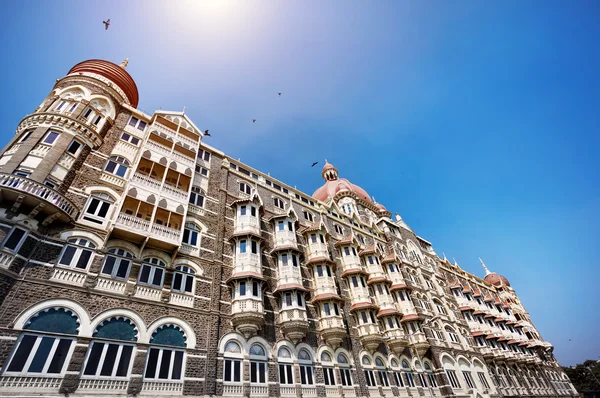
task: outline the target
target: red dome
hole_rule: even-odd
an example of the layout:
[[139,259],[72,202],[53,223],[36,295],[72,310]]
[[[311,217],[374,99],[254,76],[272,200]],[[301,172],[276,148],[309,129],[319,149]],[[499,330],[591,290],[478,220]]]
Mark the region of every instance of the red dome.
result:
[[381,211],[387,211],[387,209],[382,205],[383,204],[377,203],[374,205]]
[[133,79],[124,68],[108,61],[100,60],[88,60],[80,63],[71,68],[68,74],[83,72],[93,73],[104,77],[108,79],[118,86],[125,94],[132,107],[137,107],[139,100],[138,89]]
[[495,273],[488,273],[484,278],[485,281],[489,283],[494,285],[499,286],[503,284],[507,286],[511,286],[508,280],[503,276]]
[[372,202],[369,196],[365,190],[358,186],[351,183],[346,179],[341,178],[343,179],[339,179],[328,181],[322,186],[315,191],[312,196],[314,198],[321,201],[327,201],[328,198],[333,197],[339,192],[345,190],[350,191],[354,193],[362,199],[372,204]]

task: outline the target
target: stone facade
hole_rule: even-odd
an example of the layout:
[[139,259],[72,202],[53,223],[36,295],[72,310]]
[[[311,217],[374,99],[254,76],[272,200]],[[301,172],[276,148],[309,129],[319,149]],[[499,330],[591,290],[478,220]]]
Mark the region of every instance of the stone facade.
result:
[[398,215],[394,217],[360,188],[339,177],[336,169],[327,162],[322,173],[325,185],[309,196],[202,143],[203,134],[183,112],[157,111],[150,116],[129,105],[124,93],[133,86],[118,87],[128,75],[122,71],[111,80],[117,65],[95,60],[58,80],[52,92],[32,114],[26,116],[0,156],[0,393],[10,395],[105,395],[301,397],[432,397],[575,396],[575,391],[552,354],[552,345],[542,339],[508,280],[490,271],[484,280],[437,256],[430,243],[418,236]]

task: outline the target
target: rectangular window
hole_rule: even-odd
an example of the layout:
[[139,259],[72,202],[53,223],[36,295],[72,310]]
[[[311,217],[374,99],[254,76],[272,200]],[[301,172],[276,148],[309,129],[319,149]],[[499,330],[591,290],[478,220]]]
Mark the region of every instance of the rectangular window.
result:
[[378,373],[378,377],[381,385],[385,387],[388,387],[389,385],[389,381],[387,376],[387,372],[380,370],[376,373]]
[[22,134],[19,140],[18,139],[18,143],[20,143],[24,142],[30,137],[33,132],[33,130],[29,130]]
[[250,378],[251,383],[255,383],[264,384],[266,383],[266,362],[252,361],[250,363]]
[[183,351],[168,349],[150,348],[148,352],[148,356],[144,378],[152,380],[181,380],[182,374],[183,357],[184,353]]
[[351,376],[350,369],[346,368],[340,368],[340,374],[341,382],[342,386],[352,386],[352,381]]
[[49,131],[44,138],[42,142],[45,144],[51,145],[55,143],[56,139],[59,137],[60,133],[53,131]]
[[224,362],[224,382],[241,382],[241,360],[225,359]]
[[252,242],[251,240],[251,249],[253,254],[258,254],[258,246],[257,242],[253,240]]
[[155,287],[162,287],[163,283],[164,269],[160,267],[149,265],[151,264],[142,264],[138,281],[138,283],[148,285]]
[[198,236],[198,232],[194,230],[186,228],[184,230],[183,239],[183,243],[196,247],[197,245]]
[[285,384],[289,385],[294,384],[292,368],[292,364],[279,364],[279,376],[280,384]]
[[328,303],[324,303],[323,308],[325,315],[329,316],[331,315],[330,304]]
[[288,307],[292,305],[292,297],[291,293],[286,293],[285,296],[285,303]]
[[490,387],[486,377],[484,373],[482,372],[478,372],[478,376],[480,380],[480,381],[484,387],[484,388],[489,389]]
[[197,165],[196,164],[196,169],[195,167],[196,172],[202,175],[203,176],[207,177],[209,173],[208,169],[205,168],[201,166]]
[[298,292],[297,295],[297,305],[301,307],[303,306],[303,298],[302,294]]
[[323,367],[325,385],[336,385],[336,383],[334,375],[334,369],[329,367]]
[[243,281],[241,282],[240,283],[240,296],[245,296],[246,294],[246,283],[247,282]]
[[472,379],[471,374],[469,371],[463,371],[462,373],[469,388],[472,389],[474,388],[474,384]]
[[414,377],[412,373],[413,372],[406,372],[406,380],[409,387],[415,387],[416,385],[414,381]]
[[404,387],[404,383],[402,379],[402,376],[400,372],[394,372],[395,382],[396,380],[396,385],[399,387]]
[[83,376],[108,377],[128,377],[131,359],[134,346],[129,345],[99,342],[95,341],[90,348]]
[[210,156],[211,156],[210,152],[200,149],[197,156],[198,158],[208,162],[210,161]]
[[48,336],[43,336],[22,334],[10,361],[6,367],[5,373],[36,374],[34,375],[47,374],[61,374],[70,351],[72,339],[57,338]]
[[103,274],[112,276],[114,278],[122,279],[126,279],[128,276],[129,269],[131,262],[130,260],[124,258],[112,256],[106,256],[106,257],[101,273]]
[[451,384],[452,388],[460,388],[460,385],[456,376],[456,374],[454,370],[446,370],[446,373],[448,377]]
[[92,197],[86,210],[85,213],[84,219],[95,223],[102,224],[104,220],[107,215],[109,208],[110,210],[111,203],[108,202],[96,197]]
[[274,198],[273,200],[274,206],[281,209],[285,209],[285,205],[283,201],[279,198]]
[[304,385],[314,385],[313,370],[312,366],[304,365],[300,365],[300,372],[301,384]]
[[256,208],[252,206],[250,208],[251,212],[251,216],[256,217]]
[[372,387],[376,387],[377,385],[375,380],[374,373],[372,370],[365,370],[364,372],[367,386]]
[[73,140],[70,144],[67,149],[67,152],[75,156],[78,154],[82,146],[82,144],[75,140]]
[[239,248],[240,253],[246,253],[246,240],[241,240],[239,244],[240,250]]
[[253,296],[258,297],[260,297],[259,283],[257,281],[253,281]]
[[251,187],[248,185],[244,183],[240,183],[239,186],[240,191],[249,195],[251,194]]
[[92,257],[92,251],[88,249],[83,248],[79,246],[68,245],[65,248],[59,261],[60,265],[82,269],[86,269]]
[[10,250],[14,252],[17,252],[24,240],[27,234],[27,231],[19,228],[13,228],[5,238],[2,244],[3,248]]
[[313,216],[310,212],[306,211],[303,211],[303,215],[305,219],[311,222],[313,222]]
[[121,136],[121,140],[131,143],[133,145],[138,146],[138,145],[140,141],[137,137],[131,136],[130,134],[123,132]]

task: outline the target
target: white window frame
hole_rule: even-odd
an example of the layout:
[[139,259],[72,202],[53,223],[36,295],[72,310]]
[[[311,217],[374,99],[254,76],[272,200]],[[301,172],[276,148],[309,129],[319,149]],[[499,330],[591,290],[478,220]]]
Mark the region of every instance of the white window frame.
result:
[[[186,244],[186,245],[194,247],[198,247],[200,242],[201,230],[200,232],[197,228],[193,228],[188,224],[184,225],[184,230],[182,236],[182,243]],[[186,238],[186,232],[187,234],[187,241]],[[194,241],[194,236],[195,238],[195,244]]]
[[445,369],[445,371],[453,389],[457,389],[461,388],[461,386],[458,380],[455,370],[451,369]]
[[[143,375],[143,381],[162,381],[166,382],[171,381],[182,381],[185,375],[186,359],[186,353],[184,349],[178,349],[169,347],[153,346],[152,345],[148,347],[145,364]],[[169,378],[159,378],[160,370],[162,362],[163,355],[165,351],[171,351],[171,354],[169,368]],[[159,350],[155,372],[154,377],[146,377],[147,370],[150,359],[150,354],[152,350]],[[180,378],[176,379],[172,378],[173,373],[174,369],[173,367],[177,351],[182,353],[182,359],[180,373]]]
[[197,157],[202,160],[206,162],[210,162],[211,154],[211,153],[203,149],[199,149]]
[[[50,146],[54,146],[58,140],[61,134],[59,131],[51,130],[49,130],[44,136],[44,137],[41,142],[42,144]],[[52,141],[53,142],[49,142],[45,141],[53,134],[57,134],[56,135]]]
[[[139,118],[132,115],[128,121],[127,125],[131,127],[138,129],[136,130],[144,131],[148,124],[147,122]],[[140,126],[143,122],[143,126],[141,129]],[[134,120],[135,120],[133,123],[131,122]]]
[[209,169],[199,165],[196,165],[195,170],[196,173],[199,174],[204,177],[209,177],[209,173],[210,173]]
[[[133,255],[129,252],[123,249],[115,248],[111,248],[105,257],[101,268],[100,275],[110,276],[111,278],[124,280],[128,280],[133,260]],[[104,268],[109,257],[115,258],[115,262],[113,263],[113,267],[110,274],[104,272]],[[127,271],[124,277],[116,276],[119,269],[124,262],[128,262]],[[124,255],[120,255],[118,252],[123,251]],[[114,250],[114,252],[110,252],[110,250]],[[129,254],[128,257],[125,253]]]
[[[87,270],[94,259],[95,255],[94,250],[97,246],[92,242],[85,238],[70,238],[67,243],[63,248],[59,257],[56,264],[61,267],[70,268],[81,270]],[[62,263],[63,257],[69,248],[74,248],[75,251],[72,257],[70,262],[67,264]],[[78,267],[78,263],[81,257],[84,252],[89,252],[90,255],[84,267]]]
[[[122,156],[111,156],[107,161],[103,169],[103,171],[107,173],[126,180],[129,169],[131,165],[127,159]],[[109,164],[114,164],[114,167],[112,171],[108,170]],[[123,175],[117,174],[123,170]]]
[[[163,288],[166,271],[166,264],[161,260],[155,258],[147,258],[143,260],[140,270],[137,282],[138,284],[156,288]],[[151,282],[154,278],[157,269],[160,269],[162,272],[161,281],[159,285],[157,285]],[[144,267],[150,268],[148,275],[148,281],[146,282],[141,281],[142,273]],[[157,260],[157,263],[147,262],[148,259],[151,261],[154,259]]]
[[[81,152],[84,146],[85,145],[81,142],[75,139],[73,139],[69,145],[67,147],[65,151],[70,155],[74,157],[77,157]],[[74,143],[75,145],[75,143],[79,145],[79,146],[74,153],[69,150]]]
[[[3,375],[18,376],[34,376],[41,377],[45,376],[54,377],[61,377],[66,373],[75,345],[74,343],[75,339],[74,337],[68,337],[47,335],[42,332],[40,333],[32,333],[26,332],[20,334],[16,344],[14,346],[8,360],[3,367]],[[22,341],[25,336],[34,336],[36,339],[21,371],[10,371],[8,370],[17,353]],[[48,355],[41,372],[29,372],[24,369],[29,369],[42,341],[45,338],[50,338],[54,340],[51,348],[48,353]],[[54,358],[54,355],[61,340],[70,340],[70,345],[61,369],[59,373],[48,373],[48,369]]]
[[[109,220],[112,206],[115,202],[113,198],[109,195],[105,193],[101,192],[92,192],[85,206],[85,211],[81,215],[81,219],[94,223],[94,225],[103,225]],[[91,205],[94,200],[98,201],[95,211],[91,213],[88,211]],[[104,203],[109,205],[106,209],[106,213],[103,217],[98,215],[103,207]]]
[[[223,382],[229,385],[242,384],[244,381],[243,361],[239,358],[228,357],[224,357],[223,374]],[[235,380],[235,365],[239,366],[239,380]],[[231,380],[227,380],[227,371],[228,367],[230,371]]]
[[[22,245],[25,241],[29,234],[29,231],[23,228],[18,227],[14,226],[5,237],[0,247],[4,249],[5,250],[10,251],[14,253],[18,253]],[[17,243],[17,244],[14,249],[6,247],[6,244],[16,229],[24,232],[23,236],[21,237]]]
[[[131,134],[123,131],[120,137],[121,140],[129,143],[130,144],[135,146],[138,147],[141,141],[141,139]],[[136,140],[137,142],[135,143],[132,141]],[[124,136],[126,136],[129,138],[124,138]]]
[[30,130],[26,131],[22,134],[21,135],[17,142],[17,143],[21,143],[26,141],[32,134],[35,130]]
[[[113,341],[93,340],[92,341],[87,351],[83,367],[82,366],[81,377],[83,379],[107,379],[126,380],[130,377],[136,353],[136,347],[135,343],[125,343]],[[104,344],[95,374],[84,374],[89,362],[93,347],[96,344]],[[111,375],[100,375],[106,358],[106,354],[110,345],[117,345],[119,346],[113,365]],[[120,362],[124,347],[132,347],[131,356],[130,356],[126,374],[125,376],[118,376],[116,375],[119,362]]]
[[250,195],[252,193],[252,189],[250,185],[244,182],[240,182],[239,184],[239,188],[240,192]]
[[280,210],[285,210],[285,203],[281,198],[275,197],[273,199],[273,205],[277,208],[282,209]]
[[[195,291],[195,271],[190,267],[181,265],[176,267],[174,272],[171,289],[172,291],[184,294],[189,294],[193,295]],[[176,275],[181,275],[180,287],[178,288],[175,287]],[[191,278],[191,289],[189,292],[187,289],[187,281]]]

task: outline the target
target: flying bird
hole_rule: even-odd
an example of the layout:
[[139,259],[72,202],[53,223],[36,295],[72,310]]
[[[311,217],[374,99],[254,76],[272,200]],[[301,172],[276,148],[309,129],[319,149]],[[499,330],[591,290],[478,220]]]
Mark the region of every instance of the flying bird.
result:
[[255,123],[256,121],[256,119],[252,119],[252,122]]
[[282,93],[280,92],[278,92],[278,96],[281,96]]
[[110,17],[107,21],[103,21],[103,23],[105,26],[105,30],[108,30],[110,23]]
[[204,136],[212,136],[209,134],[209,130],[205,130],[204,132]]
[[318,161],[313,163],[312,163],[311,167],[313,167],[319,163]]

